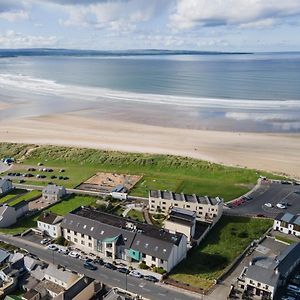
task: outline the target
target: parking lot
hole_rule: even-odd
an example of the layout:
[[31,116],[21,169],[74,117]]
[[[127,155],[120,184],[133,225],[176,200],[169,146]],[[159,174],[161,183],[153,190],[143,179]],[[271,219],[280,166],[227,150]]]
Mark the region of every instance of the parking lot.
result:
[[[293,214],[300,214],[300,185],[296,185],[278,182],[268,182],[264,184],[257,190],[250,195],[252,199],[247,201],[238,206],[234,208],[226,209],[224,213],[228,215],[236,215],[259,216],[264,216],[274,218],[281,212],[289,212]],[[287,203],[287,207],[284,209],[277,208],[276,205],[281,202]],[[273,206],[272,207],[268,207],[264,204],[269,203]]]

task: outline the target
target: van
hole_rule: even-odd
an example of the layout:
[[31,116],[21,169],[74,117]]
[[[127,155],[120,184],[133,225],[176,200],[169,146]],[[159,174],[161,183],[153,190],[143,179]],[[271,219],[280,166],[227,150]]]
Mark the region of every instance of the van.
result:
[[299,293],[300,295],[300,288],[294,285],[289,284],[287,287],[287,290],[297,293]]

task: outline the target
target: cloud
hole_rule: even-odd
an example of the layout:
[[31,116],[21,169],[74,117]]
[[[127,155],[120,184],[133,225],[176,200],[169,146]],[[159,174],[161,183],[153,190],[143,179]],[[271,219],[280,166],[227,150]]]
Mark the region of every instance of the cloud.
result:
[[78,0],[74,2],[72,1],[72,5],[68,5],[71,1],[55,1],[56,3],[65,4],[64,9],[70,16],[65,20],[60,20],[60,24],[66,26],[72,26],[91,27],[97,29],[104,29],[121,32],[128,32],[136,29],[137,24],[148,21],[155,13],[161,5],[160,4],[159,0],[153,0],[150,2],[146,0],[132,0],[124,1],[126,0],[112,1],[98,1],[94,0],[90,1],[80,1]]
[[29,15],[27,11],[29,2],[27,1],[7,0],[1,0],[0,3],[0,20],[6,20],[4,21],[14,22],[22,20],[26,20],[29,19]]
[[18,21],[27,20],[29,19],[29,15],[26,11],[20,10],[22,11],[9,11],[0,13],[0,20],[5,20],[10,22],[14,22]]
[[45,47],[49,47],[56,46],[59,39],[55,36],[44,36],[28,35],[24,35],[20,33],[18,33],[12,30],[10,30],[3,34],[0,34],[0,42],[1,48],[24,48]]
[[197,26],[208,27],[231,25],[241,27],[260,27],[271,26],[278,23],[284,22],[292,18],[300,15],[300,0],[235,0],[178,0],[174,11],[170,16],[171,25],[176,27],[178,29],[190,29]]

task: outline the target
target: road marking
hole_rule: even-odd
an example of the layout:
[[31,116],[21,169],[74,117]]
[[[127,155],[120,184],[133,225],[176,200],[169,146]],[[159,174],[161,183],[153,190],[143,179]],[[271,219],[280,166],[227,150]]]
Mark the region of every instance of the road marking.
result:
[[166,294],[160,293],[157,294],[161,296],[166,296]]
[[103,278],[108,278],[108,276],[102,273],[101,272],[101,276],[105,277]]
[[147,288],[143,287],[144,290],[148,292],[152,291],[151,290]]
[[115,281],[120,282],[120,280],[116,278],[111,278]]
[[134,284],[130,283],[127,284],[130,286],[136,286]]

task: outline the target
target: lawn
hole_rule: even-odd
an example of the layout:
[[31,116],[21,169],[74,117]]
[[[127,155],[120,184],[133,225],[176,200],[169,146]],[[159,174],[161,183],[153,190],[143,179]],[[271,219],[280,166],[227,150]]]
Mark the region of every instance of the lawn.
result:
[[285,243],[290,244],[295,243],[296,241],[287,237],[284,237],[279,235],[275,235],[275,239],[279,241],[281,241]]
[[10,206],[12,206],[24,200],[24,201],[28,201],[41,195],[42,194],[38,191],[35,190],[28,192],[24,194],[22,194],[12,201],[7,204]]
[[140,222],[144,222],[144,220],[143,213],[140,211],[133,209],[131,209],[128,213],[126,217],[128,217],[132,219]]
[[188,258],[182,262],[174,269],[170,275],[170,278],[190,285],[197,288],[208,289],[213,283],[213,282],[236,257],[255,239],[258,239],[268,228],[272,226],[272,221],[267,219],[261,219],[241,217],[231,217],[223,216],[216,226],[211,231],[203,242],[196,248],[195,248],[188,253]]
[[9,192],[9,193],[4,196],[0,198],[0,203],[4,203],[8,201],[13,198],[23,195],[27,193],[27,190],[21,189],[13,189],[13,190]]
[[64,215],[78,207],[83,206],[87,206],[95,204],[97,200],[97,198],[90,196],[89,196],[72,195],[66,199],[54,205],[47,209],[47,210],[57,214],[60,215]]
[[[219,196],[223,198],[227,201],[240,196],[246,192],[253,186],[260,175],[275,178],[280,178],[264,172],[259,172],[243,168],[228,167],[221,165],[186,157],[173,156],[169,155],[128,153],[81,148],[74,148],[55,146],[40,146],[28,154],[23,162],[23,166],[19,164],[20,172],[24,170],[24,165],[32,165],[36,166],[40,162],[44,163],[45,167],[50,167],[56,170],[52,173],[46,173],[48,177],[44,180],[37,181],[30,179],[28,183],[46,183],[50,181],[58,184],[62,184],[67,187],[74,187],[97,172],[110,172],[141,175],[143,177],[131,191],[131,195],[147,197],[149,189],[171,190],[176,192],[193,193],[201,195]],[[65,180],[49,179],[50,174],[66,176],[71,179]],[[0,144],[0,153],[5,153],[2,148],[7,149],[7,144]],[[57,172],[59,168],[63,168],[67,171],[62,174]],[[25,148],[18,145],[13,145],[12,147]]]

